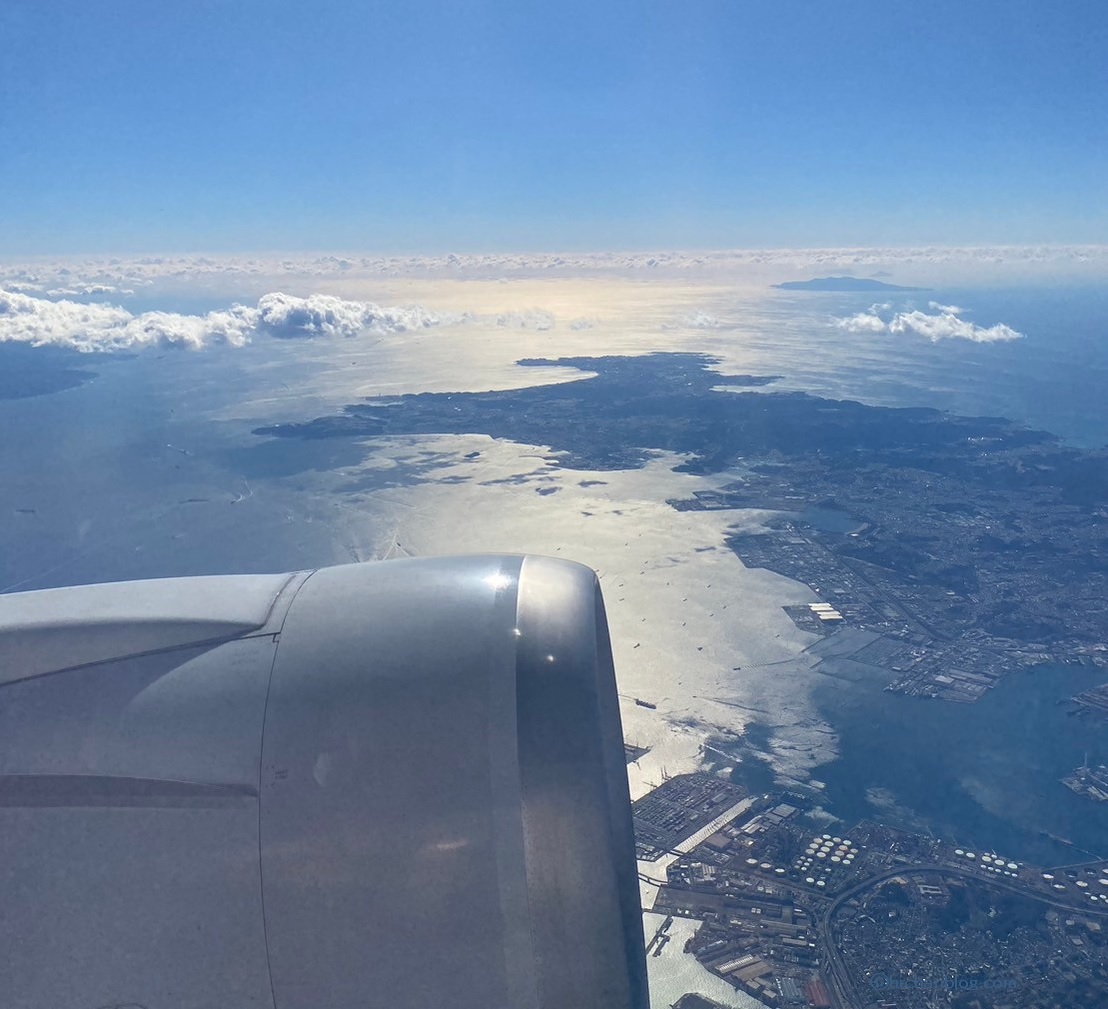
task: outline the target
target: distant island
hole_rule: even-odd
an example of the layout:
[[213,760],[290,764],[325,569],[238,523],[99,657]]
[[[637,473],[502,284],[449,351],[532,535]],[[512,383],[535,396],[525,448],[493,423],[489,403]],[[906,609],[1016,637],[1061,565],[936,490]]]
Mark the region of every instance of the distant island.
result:
[[805,281],[790,281],[772,285],[775,289],[825,292],[856,292],[889,291],[903,292],[928,290],[923,288],[895,285],[872,279],[842,276],[835,277],[816,278]]

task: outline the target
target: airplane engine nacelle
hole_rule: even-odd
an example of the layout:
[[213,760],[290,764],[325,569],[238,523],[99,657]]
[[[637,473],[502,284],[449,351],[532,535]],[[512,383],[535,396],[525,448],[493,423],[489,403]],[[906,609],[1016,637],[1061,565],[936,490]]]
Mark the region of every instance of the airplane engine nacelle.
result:
[[645,961],[623,747],[604,608],[594,573],[579,565],[542,557],[490,556],[384,562],[273,576],[181,578],[0,595],[0,1002],[10,1009],[89,1009],[123,1005],[155,1009],[367,1009],[646,1009]]

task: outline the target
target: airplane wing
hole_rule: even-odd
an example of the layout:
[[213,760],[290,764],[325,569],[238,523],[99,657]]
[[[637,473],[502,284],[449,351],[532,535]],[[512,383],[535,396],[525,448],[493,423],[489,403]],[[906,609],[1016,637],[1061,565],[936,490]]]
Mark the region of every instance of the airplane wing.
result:
[[151,1009],[366,1009],[500,1009],[647,1009],[645,961],[622,740],[604,606],[593,571],[568,562],[535,556],[478,556],[352,565],[284,575],[181,578],[0,595],[0,968],[6,1005],[29,1009],[83,1009],[126,1004]]

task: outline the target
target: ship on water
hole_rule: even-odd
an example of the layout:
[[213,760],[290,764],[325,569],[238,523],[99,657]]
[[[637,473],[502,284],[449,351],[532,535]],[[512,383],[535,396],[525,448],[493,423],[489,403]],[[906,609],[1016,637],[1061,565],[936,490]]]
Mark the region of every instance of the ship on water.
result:
[[1108,766],[1101,764],[1094,767],[1090,767],[1086,753],[1084,762],[1070,774],[1061,779],[1062,783],[1074,792],[1100,802],[1108,801]]

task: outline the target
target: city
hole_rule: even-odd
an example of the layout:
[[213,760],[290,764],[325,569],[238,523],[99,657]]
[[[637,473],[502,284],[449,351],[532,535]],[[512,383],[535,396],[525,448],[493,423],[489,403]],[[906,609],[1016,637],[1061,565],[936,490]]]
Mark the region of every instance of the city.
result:
[[[890,691],[971,704],[1010,670],[1050,661],[1108,665],[1108,647],[1103,640],[1104,588],[1101,517],[1075,501],[1059,502],[1059,488],[1031,479],[1000,480],[1001,472],[1053,471],[1061,466],[1051,446],[1030,442],[1007,447],[998,439],[977,459],[906,459],[845,467],[826,462],[821,455],[766,461],[744,467],[741,478],[716,491],[669,503],[681,510],[773,509],[782,515],[768,534],[734,534],[727,543],[747,567],[763,567],[811,586],[825,605],[790,608],[790,615],[801,628],[826,635],[850,629],[855,633],[826,650],[839,662],[857,663],[887,678]],[[1105,711],[1105,687],[1073,698],[1086,711]]]
[[[1108,859],[1058,867],[1034,866],[993,851],[973,851],[952,842],[864,820],[845,831],[814,828],[803,799],[789,792],[745,797],[733,818],[710,817],[736,797],[736,787],[704,773],[672,777],[634,806],[641,875],[659,886],[651,911],[668,916],[655,935],[648,935],[648,953],[657,955],[667,942],[669,923],[677,916],[701,922],[686,949],[709,971],[767,1005],[819,1009],[887,1009],[932,1006],[936,996],[959,1009],[1036,1009],[1101,1004],[1108,998]],[[714,1002],[690,992],[677,1009],[703,1009]]]

